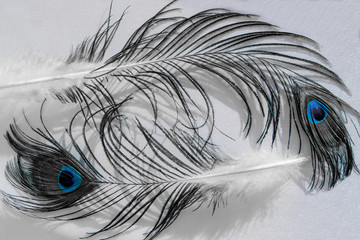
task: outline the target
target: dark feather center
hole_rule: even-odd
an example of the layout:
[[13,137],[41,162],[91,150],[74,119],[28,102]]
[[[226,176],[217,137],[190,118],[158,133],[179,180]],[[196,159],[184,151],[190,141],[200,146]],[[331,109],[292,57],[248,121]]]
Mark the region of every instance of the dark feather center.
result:
[[59,182],[63,187],[68,188],[74,185],[74,179],[73,181],[74,176],[70,171],[64,170],[60,173],[59,178]]
[[315,120],[320,121],[324,119],[326,114],[322,107],[318,105],[316,105],[312,107],[311,112],[312,116]]

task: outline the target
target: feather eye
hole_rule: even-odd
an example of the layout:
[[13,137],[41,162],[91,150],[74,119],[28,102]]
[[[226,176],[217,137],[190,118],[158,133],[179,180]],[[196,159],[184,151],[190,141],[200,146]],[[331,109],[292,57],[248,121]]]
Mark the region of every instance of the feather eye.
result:
[[[328,181],[328,187],[331,188],[339,181],[350,175],[353,169],[359,171],[355,163],[352,148],[351,138],[345,126],[343,120],[338,116],[342,111],[342,105],[340,100],[329,92],[319,89],[306,89],[306,95],[300,93],[299,99],[303,99],[300,105],[302,109],[300,114],[305,132],[310,141],[313,156],[314,174],[313,180],[310,187],[318,186],[320,189],[324,186],[326,178]],[[317,178],[314,176],[320,176]]]
[[68,192],[72,192],[78,188],[79,188],[83,180],[81,176],[77,170],[70,166],[63,165],[59,173],[58,178],[58,183],[61,190],[68,193]]
[[[96,185],[97,173],[87,169],[73,156],[55,140],[40,130],[33,130],[41,136],[43,141],[36,140],[25,133],[15,123],[10,125],[10,131],[5,135],[13,149],[17,154],[17,158],[7,164],[6,176],[14,186],[33,197],[35,201],[39,201],[43,204],[31,205],[33,211],[43,212],[59,210],[71,206],[71,204],[96,189]],[[7,199],[11,205],[18,206],[15,198],[8,197]],[[22,199],[23,203],[30,203],[30,201]]]
[[324,121],[328,114],[329,110],[325,105],[320,102],[316,100],[312,100],[308,103],[307,108],[307,114],[309,121],[315,124],[319,123],[323,121]]
[[[251,178],[245,174],[256,173],[259,177],[267,174],[265,170],[297,164],[308,159],[301,157],[284,161],[267,159],[234,160],[220,150],[219,143],[213,141],[214,132],[218,130],[217,121],[217,110],[210,92],[219,85],[228,91],[221,97],[225,99],[231,94],[230,101],[244,116],[242,132],[246,138],[255,133],[256,143],[261,145],[269,135],[273,145],[279,135],[279,128],[287,125],[287,149],[292,144],[291,139],[298,136],[300,153],[303,134],[308,138],[312,152],[313,172],[310,189],[322,189],[327,181],[330,188],[349,175],[353,169],[358,170],[354,162],[351,139],[341,115],[347,115],[346,106],[352,114],[357,112],[317,82],[322,79],[344,86],[342,80],[326,66],[324,57],[314,50],[316,43],[310,39],[296,34],[281,31],[271,24],[258,20],[258,16],[237,13],[222,9],[206,10],[189,17],[173,16],[169,4],[135,31],[121,50],[104,62],[102,66],[84,74],[80,71],[70,75],[80,79],[81,83],[65,89],[51,89],[53,99],[78,110],[62,127],[65,139],[70,143],[66,148],[55,139],[43,120],[44,109],[40,110],[41,128],[36,128],[29,124],[31,130],[27,134],[14,122],[5,136],[17,156],[7,167],[6,174],[10,183],[31,197],[16,196],[4,193],[6,202],[24,212],[60,220],[76,220],[107,211],[110,217],[107,222],[89,236],[104,234],[116,236],[128,230],[147,217],[155,221],[152,228],[147,233],[144,239],[153,239],[174,222],[182,210],[194,205],[207,203],[215,209],[235,185],[242,190],[251,183]],[[110,43],[119,26],[120,20],[111,25],[109,18],[92,39],[86,40],[74,50],[65,62],[69,65],[79,62],[101,62]],[[283,168],[280,174],[276,169],[276,176],[287,175]],[[254,130],[261,131],[257,136]]]

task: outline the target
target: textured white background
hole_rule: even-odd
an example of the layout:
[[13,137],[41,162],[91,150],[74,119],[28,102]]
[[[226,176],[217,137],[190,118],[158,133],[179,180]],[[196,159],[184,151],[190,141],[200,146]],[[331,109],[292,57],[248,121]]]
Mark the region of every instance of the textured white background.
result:
[[[211,217],[211,210],[203,209],[196,212],[185,211],[179,218],[159,239],[275,239],[358,239],[360,223],[360,175],[352,174],[348,179],[337,185],[335,189],[311,194],[306,192],[303,187],[291,182],[284,186],[275,196],[271,194],[259,194],[259,199],[245,200],[229,200],[227,208],[220,209]],[[186,0],[177,2],[176,6],[183,8],[185,13],[192,13],[208,8],[221,7],[246,13],[260,14],[262,20],[278,25],[282,30],[301,34],[311,38],[318,42],[322,53],[332,64],[332,70],[338,73],[352,92],[352,97],[334,87],[334,93],[347,101],[359,111],[360,94],[359,90],[360,66],[360,5],[358,1],[332,1],[328,0],[308,1],[283,0],[263,1],[256,0],[248,1],[223,0],[219,1],[211,0],[203,1]],[[53,0],[18,0],[8,1],[0,0],[0,58],[5,59],[17,53],[39,52],[53,56],[65,57],[69,52],[71,47],[82,41],[84,37],[92,35],[107,16],[110,1],[70,0],[57,1]],[[57,223],[45,224],[45,221],[29,218],[1,205],[0,224],[0,238],[9,240],[22,239],[30,240],[35,239],[75,239],[73,232],[86,226],[86,222],[64,225]],[[116,51],[132,32],[137,27],[169,1],[114,1],[113,15],[120,15],[127,6],[131,5],[125,19],[120,28],[117,41],[120,44],[113,44],[111,51]],[[10,159],[11,153],[2,138],[0,144],[1,153],[0,164],[2,173],[6,161]],[[5,132],[11,119],[8,113],[1,112],[1,134]],[[353,148],[358,164],[360,157],[360,148],[358,144]],[[0,189],[7,189],[6,183],[1,177]],[[131,236],[118,239],[137,239]],[[1,99],[2,105],[7,105],[6,100]],[[356,135],[352,133],[355,141],[359,142]]]

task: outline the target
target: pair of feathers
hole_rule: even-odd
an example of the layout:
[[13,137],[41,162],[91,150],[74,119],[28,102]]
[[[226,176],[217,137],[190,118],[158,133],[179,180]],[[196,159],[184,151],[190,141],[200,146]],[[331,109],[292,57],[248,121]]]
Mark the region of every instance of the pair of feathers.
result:
[[[194,205],[208,204],[215,209],[230,189],[248,184],[246,173],[257,171],[261,174],[266,174],[267,170],[308,160],[300,157],[293,160],[283,161],[260,158],[236,162],[220,150],[217,142],[212,142],[213,134],[219,130],[217,126],[217,109],[209,92],[216,92],[218,84],[228,91],[221,97],[242,115],[244,121],[239,124],[245,137],[260,129],[255,142],[261,145],[267,136],[273,145],[279,136],[279,128],[286,128],[286,146],[298,145],[297,152],[301,153],[305,141],[310,146],[313,175],[309,189],[321,189],[326,185],[330,188],[349,175],[353,169],[358,170],[354,162],[351,139],[345,126],[349,113],[358,116],[356,111],[318,83],[321,79],[345,86],[337,75],[326,67],[326,61],[315,49],[316,43],[306,37],[291,33],[279,31],[274,25],[258,20],[258,16],[238,13],[222,9],[207,10],[188,17],[176,16],[169,4],[138,28],[119,52],[103,62],[103,58],[122,20],[111,22],[109,17],[93,38],[87,39],[74,50],[63,64],[68,67],[56,76],[15,83],[21,86],[31,83],[49,81],[66,82],[70,87],[50,88],[51,99],[74,110],[72,118],[59,120],[59,125],[65,125],[59,130],[48,126],[47,113],[51,111],[50,99],[44,99],[40,109],[40,126],[36,126],[26,118],[24,126],[19,126],[16,119],[5,136],[17,157],[7,165],[6,175],[11,184],[26,195],[20,196],[3,193],[7,203],[28,214],[59,220],[76,220],[116,208],[115,214],[110,214],[109,221],[89,237],[110,232],[108,236],[116,236],[135,226],[141,220],[154,217],[154,224],[144,239],[153,239],[176,220],[182,210]],[[66,192],[59,188],[59,176],[64,166],[69,166],[81,176],[81,183],[75,191]],[[322,103],[327,110],[326,120],[316,124],[309,119],[306,107],[314,100]],[[247,183],[239,185],[242,180]]]

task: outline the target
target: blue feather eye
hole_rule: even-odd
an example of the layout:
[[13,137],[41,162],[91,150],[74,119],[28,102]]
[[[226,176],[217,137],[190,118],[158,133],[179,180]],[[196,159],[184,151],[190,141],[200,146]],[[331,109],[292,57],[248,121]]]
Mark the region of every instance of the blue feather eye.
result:
[[81,184],[83,180],[79,173],[73,167],[67,166],[63,166],[58,176],[58,183],[60,187],[60,189],[64,191],[65,192],[71,192],[78,188]]
[[314,123],[316,124],[322,122],[327,117],[329,110],[327,107],[320,102],[316,100],[313,100],[309,102],[307,108],[307,114],[309,121]]

